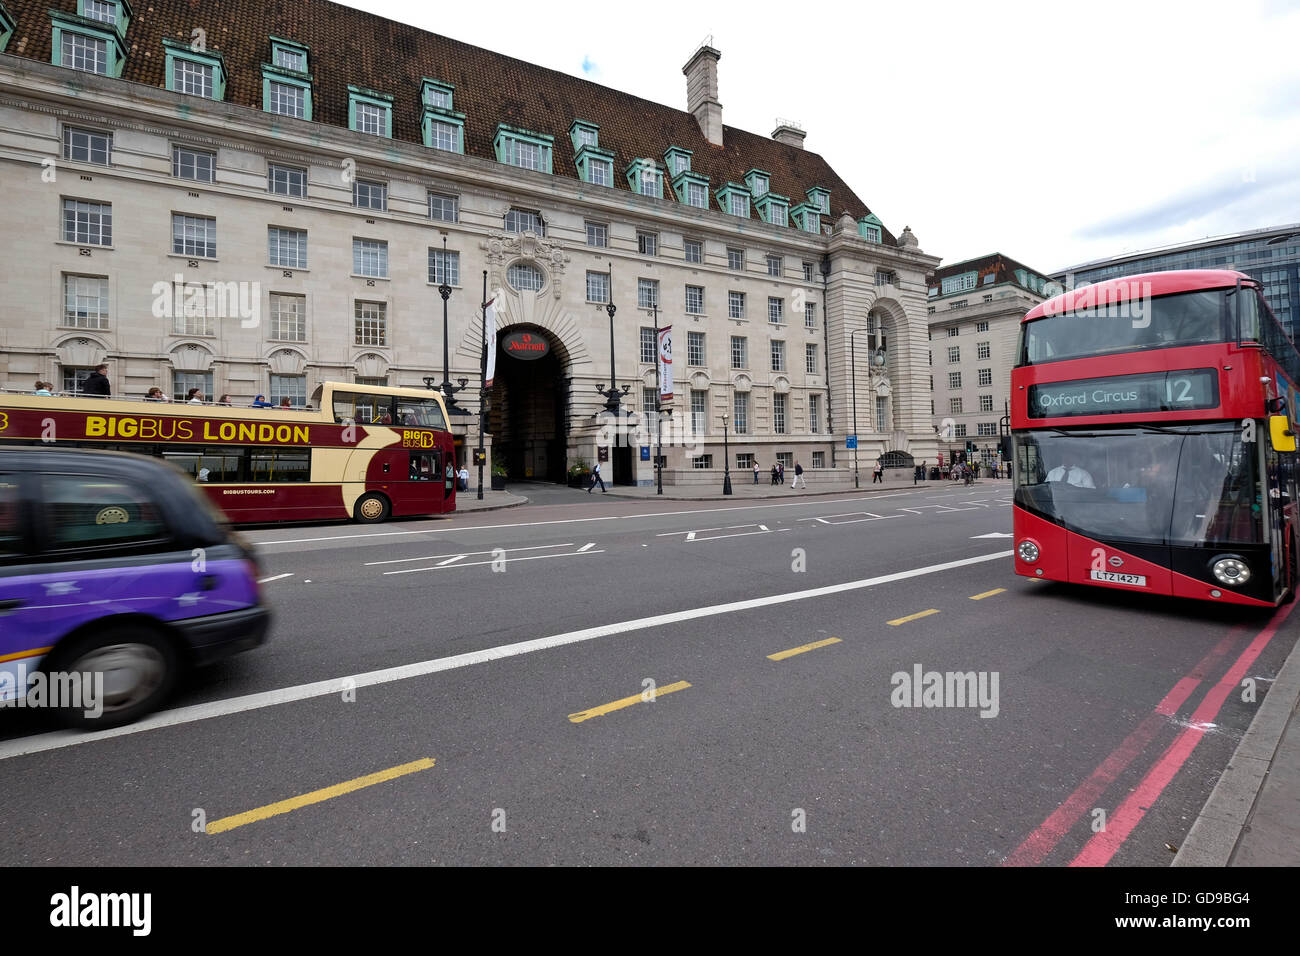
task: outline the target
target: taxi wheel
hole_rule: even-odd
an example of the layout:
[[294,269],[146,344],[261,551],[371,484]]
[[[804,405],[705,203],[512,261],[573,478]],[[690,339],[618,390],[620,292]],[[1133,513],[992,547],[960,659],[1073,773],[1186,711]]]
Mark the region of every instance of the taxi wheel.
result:
[[[174,686],[180,663],[175,648],[163,635],[146,625],[117,625],[79,638],[56,652],[45,674],[79,675],[81,700],[60,702],[56,712],[60,721],[68,726],[89,730],[109,728],[129,723],[154,710],[166,699]],[[65,677],[63,686],[70,686]]]
[[358,500],[354,507],[354,518],[361,523],[377,523],[385,521],[390,515],[390,503],[386,497],[377,493],[367,493]]

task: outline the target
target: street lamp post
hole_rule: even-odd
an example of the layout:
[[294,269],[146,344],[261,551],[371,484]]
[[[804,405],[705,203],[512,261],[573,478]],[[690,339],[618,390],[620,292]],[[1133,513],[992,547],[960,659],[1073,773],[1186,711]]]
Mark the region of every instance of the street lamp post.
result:
[[449,371],[449,335],[448,300],[454,289],[448,283],[449,275],[447,252],[447,235],[444,231],[441,266],[442,280],[437,289],[443,303],[443,333],[444,357],[443,380],[440,386],[449,407],[449,414],[468,414],[457,406],[454,396],[465,388],[468,379],[459,379],[459,387],[451,382]]
[[610,278],[609,301],[605,306],[610,322],[610,387],[604,390],[598,383],[595,390],[607,399],[605,409],[616,416],[620,415],[621,397],[630,391],[630,385],[626,385],[620,390],[616,384],[614,318],[617,310],[612,300],[612,269],[609,274]]
[[860,488],[858,453],[858,435],[856,377],[855,331],[850,333],[851,349],[851,375],[853,396],[852,407],[854,438],[854,446],[853,450],[855,489]]
[[487,273],[485,269],[482,273],[483,285],[481,308],[483,319],[483,329],[480,337],[481,357],[480,369],[481,373],[479,412],[479,439],[477,453],[477,500],[483,500],[484,494],[483,484],[485,460],[485,444],[484,433],[486,400],[487,394],[486,378],[488,354],[487,349],[488,338],[487,333]]
[[724,411],[722,414],[722,419],[724,427],[724,474],[723,495],[728,496],[732,495],[732,489],[729,468],[728,418],[728,413]]
[[660,423],[661,415],[661,389],[662,385],[660,375],[659,334],[657,314],[657,297],[653,304],[653,313],[656,381],[655,390],[655,456],[654,469],[656,476],[657,495],[663,495],[661,456],[661,427]]

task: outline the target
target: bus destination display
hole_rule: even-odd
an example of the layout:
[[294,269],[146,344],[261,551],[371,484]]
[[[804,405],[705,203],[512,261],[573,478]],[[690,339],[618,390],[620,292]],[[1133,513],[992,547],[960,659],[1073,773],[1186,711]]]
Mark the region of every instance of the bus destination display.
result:
[[1196,369],[1147,373],[1035,385],[1028,389],[1028,415],[1032,418],[1050,418],[1076,416],[1175,411],[1216,408],[1219,404],[1216,369]]

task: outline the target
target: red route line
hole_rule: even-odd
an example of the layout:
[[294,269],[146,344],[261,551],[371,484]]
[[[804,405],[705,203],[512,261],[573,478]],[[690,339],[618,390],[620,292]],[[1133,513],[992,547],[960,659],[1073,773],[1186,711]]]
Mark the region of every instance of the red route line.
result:
[[1209,671],[1228,653],[1244,629],[1244,625],[1237,625],[1184,677],[1180,679],[1155,708],[1061,805],[1009,855],[1003,860],[1003,866],[1031,866],[1040,864],[1059,843],[1079,819],[1092,809],[1103,792],[1142,752],[1168,720],[1185,702]]
[[1141,782],[1108,820],[1106,830],[1093,836],[1069,865],[1074,866],[1106,866],[1185,762],[1205,734],[1204,726],[1217,716],[1228,695],[1240,682],[1250,667],[1275,636],[1278,629],[1295,607],[1294,603],[1280,607],[1266,626],[1207,695],[1191,718],[1192,725],[1183,730]]

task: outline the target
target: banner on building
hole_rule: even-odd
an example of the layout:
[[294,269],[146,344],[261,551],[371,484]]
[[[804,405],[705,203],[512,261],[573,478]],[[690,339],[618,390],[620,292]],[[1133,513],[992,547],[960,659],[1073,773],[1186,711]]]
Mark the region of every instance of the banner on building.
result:
[[672,355],[671,326],[659,329],[658,352],[660,383],[660,404],[672,401],[673,393]]
[[485,382],[487,387],[491,387],[493,383],[495,368],[497,345],[496,317],[494,303],[495,297],[484,305],[484,330],[486,349],[486,363]]

